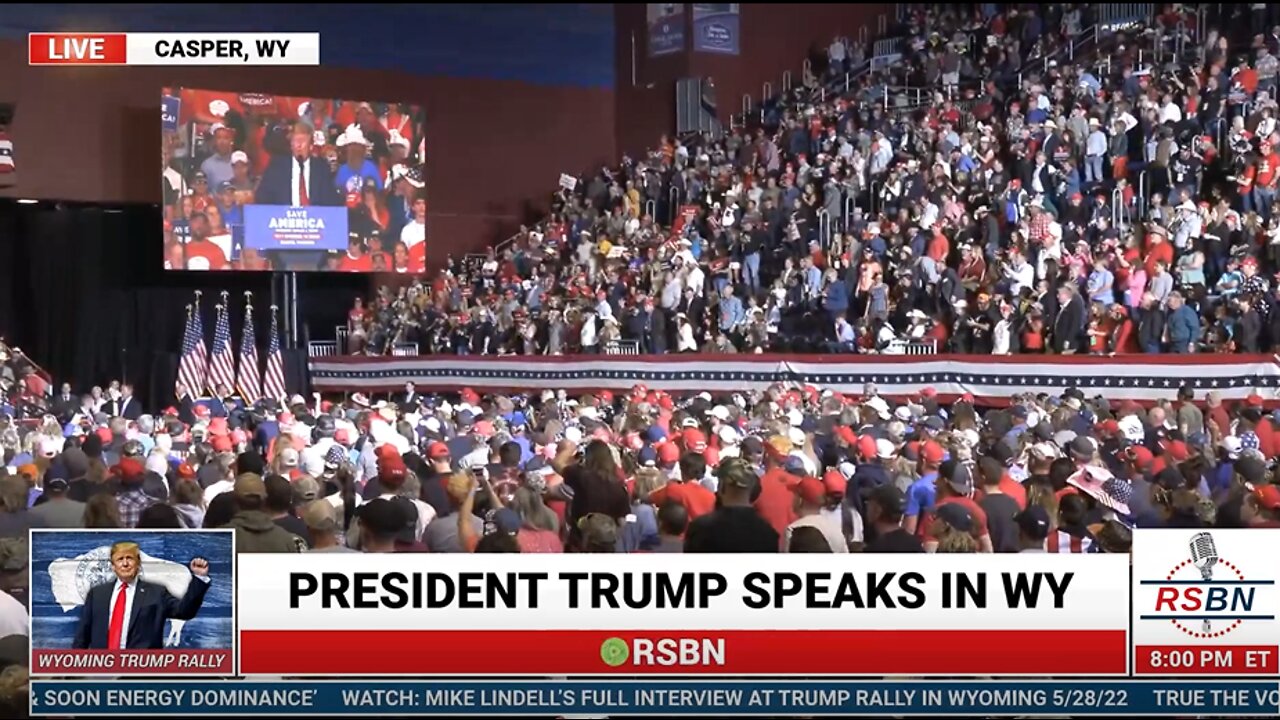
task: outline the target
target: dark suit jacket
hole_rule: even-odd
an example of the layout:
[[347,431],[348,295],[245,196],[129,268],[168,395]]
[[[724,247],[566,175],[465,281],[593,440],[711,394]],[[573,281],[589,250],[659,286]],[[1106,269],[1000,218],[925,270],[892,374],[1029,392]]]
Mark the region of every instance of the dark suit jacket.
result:
[[[138,580],[126,636],[126,649],[163,649],[166,619],[191,620],[198,613],[210,583],[193,576],[185,595],[180,599],[175,598],[161,585]],[[81,610],[80,620],[73,643],[75,649],[107,649],[108,637],[115,584],[114,580],[100,584],[91,589]]]
[[1080,338],[1084,331],[1087,320],[1087,312],[1084,307],[1083,301],[1078,297],[1073,297],[1067,305],[1060,309],[1059,313],[1055,320],[1053,344],[1056,352],[1060,353],[1068,349],[1080,351]]
[[60,395],[55,396],[52,407],[54,415],[64,424],[70,420],[80,408],[80,399],[78,395],[72,394],[69,399],[64,401]]
[[140,402],[135,398],[131,397],[126,405],[124,400],[109,401],[103,406],[102,411],[113,417],[118,416],[130,420],[136,420],[142,415],[142,408]]
[[[292,206],[292,192],[293,164],[297,161],[290,155],[273,157],[260,181],[255,198],[255,204]],[[334,206],[345,204],[345,198],[340,196],[335,185],[334,177],[324,159],[312,157],[309,164],[309,175],[307,187],[309,203],[313,205]]]

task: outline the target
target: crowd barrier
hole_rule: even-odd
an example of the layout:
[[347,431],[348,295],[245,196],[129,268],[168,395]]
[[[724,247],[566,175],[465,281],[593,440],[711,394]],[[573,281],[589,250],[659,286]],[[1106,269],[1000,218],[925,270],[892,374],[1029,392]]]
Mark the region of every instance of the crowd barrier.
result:
[[1151,19],[1155,15],[1156,5],[1151,3],[1103,3],[1095,6],[1095,11],[1098,23],[1103,29],[1108,29],[1141,23],[1149,24]]
[[314,357],[309,360],[312,389],[323,392],[394,392],[411,380],[421,389],[448,391],[463,387],[526,392],[547,389],[624,391],[638,384],[661,390],[729,392],[764,389],[776,383],[809,384],[843,393],[861,394],[869,382],[887,396],[911,395],[931,386],[945,399],[970,394],[982,404],[1000,405],[1024,393],[1058,395],[1069,387],[1079,387],[1088,397],[1101,396],[1111,401],[1173,399],[1181,386],[1188,383],[1200,398],[1213,391],[1226,400],[1241,400],[1257,392],[1270,404],[1280,398],[1280,359],[1273,355],[1224,355],[1220,354],[1103,356],[1018,355],[1006,356],[944,355],[723,355],[677,354],[673,355],[511,356]]

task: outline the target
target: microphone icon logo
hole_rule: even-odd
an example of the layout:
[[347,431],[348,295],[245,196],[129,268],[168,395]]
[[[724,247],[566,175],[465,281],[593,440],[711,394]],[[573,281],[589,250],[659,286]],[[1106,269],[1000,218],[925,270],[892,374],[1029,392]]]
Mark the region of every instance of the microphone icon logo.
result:
[[[1201,532],[1192,536],[1189,545],[1192,563],[1199,571],[1203,581],[1210,582],[1213,578],[1214,566],[1218,563],[1219,556],[1212,535],[1206,532]],[[1202,628],[1207,634],[1211,629],[1211,622],[1205,618]]]

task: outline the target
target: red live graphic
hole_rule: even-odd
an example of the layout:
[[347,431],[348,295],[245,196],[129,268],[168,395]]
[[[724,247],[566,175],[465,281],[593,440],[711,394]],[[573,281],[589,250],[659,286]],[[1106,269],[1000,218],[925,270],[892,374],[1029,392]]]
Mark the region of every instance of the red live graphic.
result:
[[1255,645],[1188,646],[1168,645],[1137,645],[1135,649],[1135,673],[1174,675],[1194,673],[1199,674],[1247,675],[1275,675],[1279,666],[1277,646]]
[[127,61],[127,45],[125,33],[30,33],[29,38],[29,65],[124,65]]

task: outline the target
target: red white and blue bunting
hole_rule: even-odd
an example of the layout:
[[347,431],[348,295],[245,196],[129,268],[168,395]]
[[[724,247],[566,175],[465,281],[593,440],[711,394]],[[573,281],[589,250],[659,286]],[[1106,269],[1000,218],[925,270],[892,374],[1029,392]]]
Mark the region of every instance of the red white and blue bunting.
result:
[[1056,395],[1071,387],[1112,400],[1149,401],[1174,398],[1179,387],[1189,383],[1199,398],[1214,390],[1224,399],[1243,399],[1256,392],[1269,402],[1280,398],[1280,357],[1269,355],[1203,355],[1057,356],[958,356],[774,355],[552,356],[508,356],[321,357],[312,359],[309,365],[313,389],[324,392],[394,392],[411,380],[420,390],[446,391],[469,387],[481,391],[563,389],[572,391],[627,390],[637,384],[673,392],[730,392],[763,389],[775,383],[808,384],[842,393],[860,394],[866,383],[873,383],[884,396],[909,395],[931,386],[945,399],[971,394],[982,403],[999,404],[1013,396],[1027,393]]

